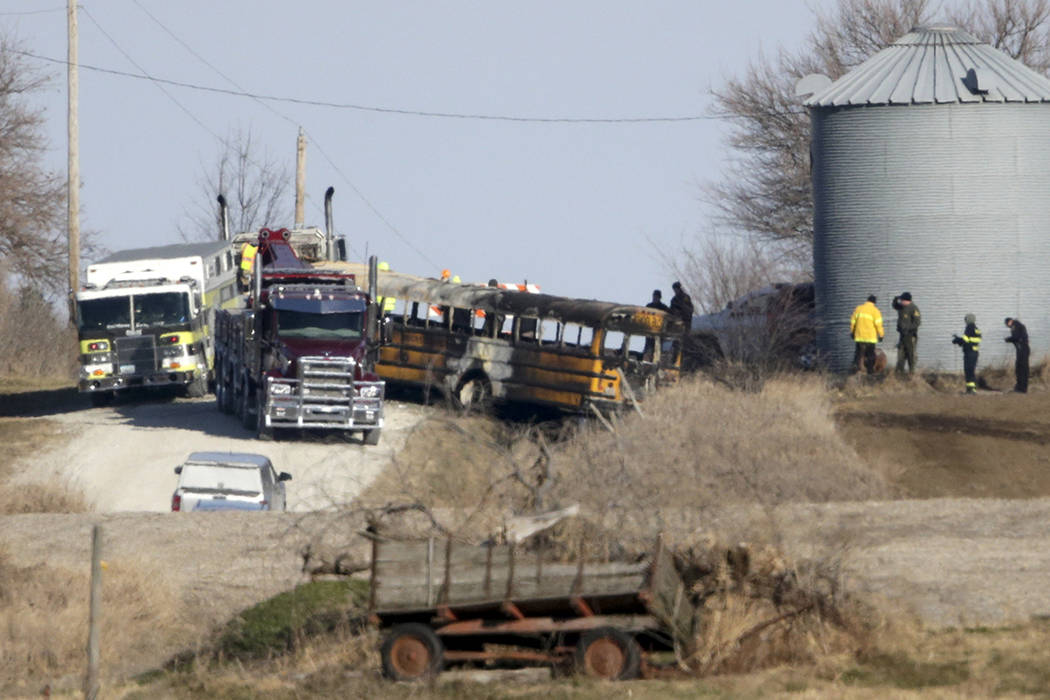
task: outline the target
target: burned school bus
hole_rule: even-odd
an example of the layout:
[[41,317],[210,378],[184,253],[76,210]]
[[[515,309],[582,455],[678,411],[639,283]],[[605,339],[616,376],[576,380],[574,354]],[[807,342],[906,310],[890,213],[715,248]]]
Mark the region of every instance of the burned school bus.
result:
[[437,390],[464,407],[494,402],[535,404],[575,412],[622,408],[642,399],[658,387],[678,381],[683,323],[667,313],[644,307],[570,298],[479,285],[457,284],[392,272],[377,273],[377,294],[380,307],[387,310],[376,373],[389,383]]

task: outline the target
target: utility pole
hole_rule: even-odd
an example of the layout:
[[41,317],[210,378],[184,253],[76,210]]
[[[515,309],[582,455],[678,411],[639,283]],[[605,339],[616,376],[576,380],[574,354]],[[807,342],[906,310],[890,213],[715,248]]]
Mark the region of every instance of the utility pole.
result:
[[305,224],[305,189],[306,147],[306,139],[304,130],[301,126],[298,131],[297,150],[296,187],[295,212],[295,224],[296,228],[302,228]]
[[79,207],[79,183],[78,92],[78,57],[77,0],[68,0],[67,10],[68,34],[67,70],[68,74],[68,225],[70,309],[70,324],[74,323],[75,316],[73,296],[79,288],[80,246]]

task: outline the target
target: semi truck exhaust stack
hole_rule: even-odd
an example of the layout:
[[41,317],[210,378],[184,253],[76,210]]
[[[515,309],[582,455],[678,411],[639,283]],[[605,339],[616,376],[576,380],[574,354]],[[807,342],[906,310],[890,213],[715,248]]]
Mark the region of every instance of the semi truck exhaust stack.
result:
[[332,210],[332,198],[334,194],[334,187],[330,186],[325,192],[324,205],[325,225],[326,229],[327,257],[328,261],[334,261],[340,259],[336,252],[336,248]]
[[229,224],[229,217],[227,201],[223,195],[219,194],[217,198],[219,206],[220,240],[227,241],[231,240]]

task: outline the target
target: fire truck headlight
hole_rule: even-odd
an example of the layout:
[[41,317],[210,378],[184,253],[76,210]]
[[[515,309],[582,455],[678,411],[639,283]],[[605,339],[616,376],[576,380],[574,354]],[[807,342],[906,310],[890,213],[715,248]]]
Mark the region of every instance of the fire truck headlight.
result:
[[292,385],[274,382],[270,382],[270,391],[272,395],[286,395],[290,394],[292,389]]
[[379,396],[379,387],[372,385],[362,387],[359,393],[361,397],[366,398],[375,398]]

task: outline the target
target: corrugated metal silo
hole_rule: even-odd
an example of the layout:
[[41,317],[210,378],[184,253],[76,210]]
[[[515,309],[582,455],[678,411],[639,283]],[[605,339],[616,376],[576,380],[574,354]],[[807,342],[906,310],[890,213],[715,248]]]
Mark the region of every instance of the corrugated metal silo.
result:
[[1018,317],[1029,326],[1034,359],[1042,356],[1050,340],[1050,81],[994,48],[953,27],[924,27],[915,29],[834,83],[826,84],[805,102],[811,115],[814,210],[814,265],[818,310],[823,323],[817,340],[834,370],[848,369],[854,353],[847,323],[854,307],[875,293],[886,323],[885,351],[893,363],[896,314],[889,305],[893,296],[910,290],[923,315],[917,350],[921,368],[961,369],[961,351],[949,342],[953,334],[962,332],[964,314],[975,313],[985,338],[980,366],[1012,358],[1012,347],[1005,342],[1004,316]]

